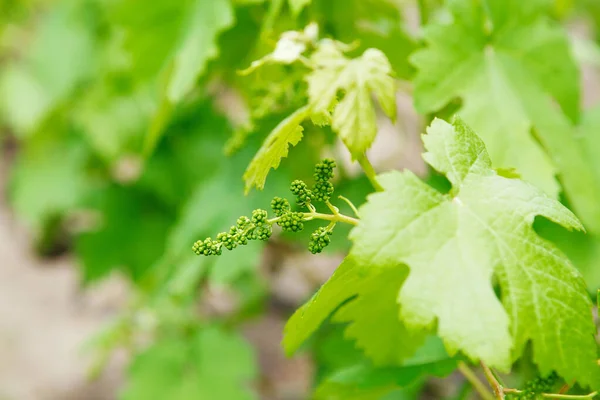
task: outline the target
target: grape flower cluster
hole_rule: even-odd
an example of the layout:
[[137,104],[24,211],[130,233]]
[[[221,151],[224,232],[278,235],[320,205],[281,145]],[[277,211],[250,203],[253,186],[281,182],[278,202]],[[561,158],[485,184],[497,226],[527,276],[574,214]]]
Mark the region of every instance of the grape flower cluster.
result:
[[[239,217],[235,225],[230,228],[228,232],[218,233],[214,239],[209,237],[195,242],[192,248],[197,255],[221,255],[223,249],[232,250],[238,246],[245,245],[252,240],[268,240],[272,234],[272,226],[276,223],[283,231],[298,232],[304,230],[304,221],[314,218],[316,209],[312,203],[323,202],[332,210],[338,210],[329,203],[334,187],[330,180],[334,177],[335,161],[331,159],[324,159],[315,166],[314,175],[315,182],[311,189],[303,180],[296,180],[291,183],[290,188],[291,193],[296,197],[296,202],[299,207],[307,207],[309,212],[293,211],[288,199],[280,197],[274,197],[270,205],[275,217],[270,219],[266,210],[258,209],[253,211],[251,217],[243,216]],[[320,227],[311,234],[308,250],[313,254],[320,253],[330,243],[332,232],[336,222],[330,218],[330,224],[325,227]]]

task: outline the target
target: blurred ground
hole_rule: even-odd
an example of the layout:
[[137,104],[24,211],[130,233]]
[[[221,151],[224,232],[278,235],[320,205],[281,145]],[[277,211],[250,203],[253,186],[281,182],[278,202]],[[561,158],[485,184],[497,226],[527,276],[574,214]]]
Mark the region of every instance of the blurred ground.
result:
[[5,184],[7,172],[6,160],[0,164],[0,252],[0,343],[0,400],[84,399],[89,400],[112,399],[122,376],[118,363],[110,368],[100,379],[92,383],[86,380],[88,361],[82,351],[82,344],[116,313],[125,296],[125,286],[116,279],[108,280],[97,287],[84,292],[79,289],[77,271],[72,261],[67,256],[52,261],[36,259],[32,254],[30,245],[25,229],[17,224],[5,201]]

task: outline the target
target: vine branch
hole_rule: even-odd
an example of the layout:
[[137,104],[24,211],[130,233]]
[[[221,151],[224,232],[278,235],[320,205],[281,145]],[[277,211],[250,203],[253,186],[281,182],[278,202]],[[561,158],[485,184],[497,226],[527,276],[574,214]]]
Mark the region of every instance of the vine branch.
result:
[[[328,221],[333,222],[341,222],[353,225],[355,226],[358,225],[359,221],[358,219],[339,213],[332,214],[328,214],[316,212],[303,212],[303,220],[307,221],[315,219],[319,219]],[[283,217],[276,217],[267,220],[268,223],[271,224],[275,223]]]
[[550,394],[544,393],[541,395],[545,398],[556,399],[580,399],[578,400],[591,399],[593,398],[599,393],[595,391],[586,395],[579,395],[557,394]]
[[357,217],[359,216],[359,214],[358,210],[354,204],[348,199],[345,197],[341,195],[340,195],[337,197],[347,203]]
[[379,183],[376,178],[376,173],[372,165],[368,159],[365,154],[364,154],[357,158],[357,160],[364,172],[366,176],[376,191],[384,191],[383,187]]
[[504,400],[505,398],[504,388],[502,386],[498,381],[489,367],[485,363],[481,362],[481,365],[487,380],[494,392],[496,399],[500,400]]
[[486,387],[469,367],[467,364],[462,361],[458,363],[458,369],[472,386],[476,390],[483,400],[494,400],[493,396]]

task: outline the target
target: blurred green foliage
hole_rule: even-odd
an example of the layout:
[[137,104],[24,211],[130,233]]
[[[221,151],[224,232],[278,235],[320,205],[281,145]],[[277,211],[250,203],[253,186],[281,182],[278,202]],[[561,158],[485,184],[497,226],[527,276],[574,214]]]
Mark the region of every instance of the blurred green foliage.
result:
[[[120,346],[130,347],[135,356],[121,398],[125,400],[170,399],[250,399],[258,396],[252,385],[259,371],[250,347],[235,331],[239,323],[264,311],[270,293],[259,272],[263,248],[257,243],[216,259],[196,258],[190,247],[193,241],[227,228],[238,216],[267,205],[274,195],[286,195],[291,179],[310,177],[314,163],[334,146],[334,136],[330,130],[306,127],[305,138],[270,177],[266,189],[243,197],[243,173],[262,141],[283,118],[306,103],[306,83],[292,66],[270,66],[247,77],[236,73],[272,50],[280,34],[317,22],[321,35],[357,45],[349,54],[356,57],[372,46],[385,53],[397,79],[411,80],[416,70],[407,57],[421,45],[419,38],[409,27],[406,14],[416,6],[411,1],[377,0],[101,0],[0,0],[0,137],[15,140],[18,149],[10,175],[8,195],[16,214],[30,229],[42,254],[51,254],[66,241],[79,261],[83,283],[90,284],[117,272],[131,279],[133,289],[131,307],[123,312],[123,319],[97,338],[96,349],[105,355]],[[331,399],[417,399],[426,375],[446,376],[457,365],[436,342],[428,342],[415,357],[415,365],[375,367],[342,332],[344,327],[334,323],[316,334],[312,346],[317,364],[317,397]],[[538,231],[559,243],[586,275],[591,290],[600,284],[597,263],[600,253],[597,240],[541,223]],[[195,311],[207,285],[223,286],[234,291],[241,304],[233,315],[211,317]],[[583,15],[600,27],[600,6],[593,0],[555,1],[557,19]],[[360,205],[371,189],[366,178],[353,178],[342,168],[336,190]],[[326,253],[348,251],[347,228],[340,227]],[[580,129],[591,131],[598,125],[599,112],[591,110]],[[307,236],[280,236],[290,247],[305,247]],[[439,1],[424,1],[429,15],[444,18]],[[150,332],[154,340],[148,348],[134,345],[137,334]],[[140,323],[140,315],[150,315],[152,323]],[[377,295],[379,287],[363,288]]]

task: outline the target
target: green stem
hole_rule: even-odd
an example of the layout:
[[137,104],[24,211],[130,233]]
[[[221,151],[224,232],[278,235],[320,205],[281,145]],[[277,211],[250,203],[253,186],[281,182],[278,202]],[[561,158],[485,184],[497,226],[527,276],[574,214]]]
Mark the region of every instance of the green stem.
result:
[[362,154],[357,160],[362,168],[365,174],[369,180],[376,191],[384,191],[383,187],[379,183],[376,178],[376,173],[372,165],[366,156],[366,155]]
[[358,225],[359,221],[358,219],[341,214],[325,214],[316,212],[314,213],[304,213],[305,220],[318,219],[330,221],[335,222],[341,222],[353,225]]
[[482,367],[487,380],[494,392],[494,394],[497,400],[504,400],[505,396],[503,388],[495,377],[493,373],[489,367],[485,363],[481,362]]
[[[336,215],[340,214],[338,208],[331,204],[329,200],[325,201],[325,203],[326,205],[334,215]],[[316,210],[310,210],[314,212]]]
[[[358,209],[355,206],[350,200],[345,197],[341,195],[340,195],[337,197],[347,203],[352,210],[354,212],[356,216],[360,216],[359,215]],[[600,295],[600,289],[599,291],[599,297]]]
[[557,394],[551,394],[543,393],[542,396],[546,398],[559,399],[591,399],[597,395],[599,393],[596,391],[585,395],[579,395]]
[[479,379],[476,375],[463,361],[458,363],[458,369],[472,386],[479,394],[484,400],[494,400],[493,396],[486,387]]
[[[355,218],[338,213],[336,214],[327,214],[316,212],[304,212],[303,215],[303,220],[306,221],[316,219],[324,220],[332,222],[341,222],[356,226],[359,222],[359,220]],[[276,217],[268,220],[267,219],[267,223],[271,224],[275,223],[281,219],[281,217]]]

